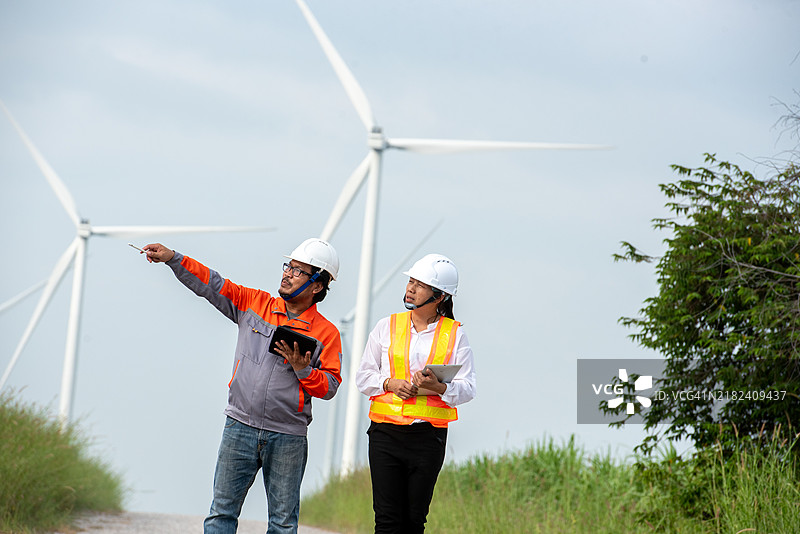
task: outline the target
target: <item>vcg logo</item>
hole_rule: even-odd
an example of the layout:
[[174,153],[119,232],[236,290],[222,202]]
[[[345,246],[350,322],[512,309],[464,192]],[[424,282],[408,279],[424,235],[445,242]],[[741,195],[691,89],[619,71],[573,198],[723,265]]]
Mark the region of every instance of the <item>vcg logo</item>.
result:
[[[608,401],[608,408],[613,409],[621,405],[625,400],[623,396],[624,392],[624,388],[623,384],[592,384],[595,395],[599,395],[601,391],[607,395],[617,395],[617,397]],[[642,391],[652,388],[652,375],[640,376],[633,382],[634,386],[634,391]],[[651,399],[647,397],[637,395],[635,398],[643,407],[651,407]],[[619,369],[619,378],[624,382],[629,382],[628,374],[626,369]],[[627,402],[626,410],[627,414],[631,415],[635,413],[635,404],[632,402]]]

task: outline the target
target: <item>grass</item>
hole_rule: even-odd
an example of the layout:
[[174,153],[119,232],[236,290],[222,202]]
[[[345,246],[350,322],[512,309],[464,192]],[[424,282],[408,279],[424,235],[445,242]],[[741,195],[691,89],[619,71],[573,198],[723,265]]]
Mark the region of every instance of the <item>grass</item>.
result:
[[[426,530],[437,533],[583,533],[587,532],[630,533],[674,532],[687,533],[732,533],[749,532],[796,533],[800,520],[800,480],[790,445],[775,442],[741,442],[733,455],[714,448],[699,452],[684,460],[669,448],[657,458],[634,458],[630,461],[616,461],[607,454],[587,455],[575,442],[574,438],[558,446],[551,440],[532,445],[523,451],[510,453],[497,457],[481,456],[459,465],[447,464],[439,475]],[[334,477],[320,491],[302,501],[301,522],[345,533],[368,533],[373,531],[369,469],[363,468],[345,478]]]
[[310,497],[301,501],[300,522],[305,525],[315,525],[328,530],[335,530],[342,533],[373,532],[373,520],[370,473],[365,467],[355,471],[347,478],[331,477],[323,489]]
[[[734,448],[708,448],[683,459],[673,448],[665,448],[658,457],[640,457],[625,461],[614,460],[609,454],[588,455],[572,438],[559,446],[549,439],[520,451],[497,456],[480,455],[462,464],[446,464],[440,474],[428,519],[428,531],[438,533],[642,533],[663,532],[717,534],[754,532],[795,533],[800,522],[800,474],[793,445],[764,437],[754,440],[739,440]],[[78,511],[120,511],[125,492],[120,478],[101,460],[88,455],[89,442],[73,424],[64,429],[41,408],[23,404],[11,394],[0,394],[0,533],[34,533],[51,531],[70,523]],[[361,468],[345,478],[333,477],[324,488],[301,502],[301,522],[345,533],[368,533],[374,531],[369,468]]]
[[78,511],[121,511],[124,492],[121,478],[113,472],[105,462],[88,454],[89,442],[74,424],[62,430],[58,422],[42,408],[24,404],[12,393],[2,393],[0,397],[0,532],[27,533],[45,532],[69,524]]
[[797,476],[796,455],[784,444],[773,439],[760,448],[740,447],[727,462],[720,461],[721,453],[716,456],[717,461],[715,483],[712,499],[719,532],[742,532],[746,528],[752,528],[754,532],[797,532],[800,527],[800,487]]

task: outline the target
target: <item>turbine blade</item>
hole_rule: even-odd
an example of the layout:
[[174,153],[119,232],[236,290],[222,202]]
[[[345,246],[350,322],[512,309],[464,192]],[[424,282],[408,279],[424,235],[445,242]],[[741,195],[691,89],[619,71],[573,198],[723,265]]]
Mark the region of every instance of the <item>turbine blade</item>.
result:
[[303,0],[296,0],[297,3],[307,22],[322,48],[357,112],[368,133],[372,131],[376,123],[368,99],[352,73],[347,66]]
[[551,143],[543,142],[517,142],[429,139],[394,138],[386,140],[389,147],[411,151],[419,153],[436,154],[452,153],[472,151],[509,150],[602,150],[614,148],[607,145]]
[[[438,228],[444,222],[441,219],[402,259],[398,261],[395,265],[373,288],[372,297],[374,298],[379,295],[391,279],[399,272],[401,268],[407,265],[412,256],[422,245]],[[355,313],[355,306],[341,321],[344,323],[348,323],[353,320]]]
[[329,241],[367,177],[372,155],[368,154],[351,175],[348,179],[338,198],[321,234],[320,238],[326,241]]
[[92,234],[101,236],[125,238],[161,234],[211,233],[220,232],[260,232],[273,231],[277,228],[271,227],[227,226],[99,226],[97,227],[92,227]]
[[0,390],[4,386],[20,355],[51,299],[54,293],[74,258],[80,237],[76,237],[71,244],[59,259],[49,278],[37,305],[18,345],[0,381]]
[[33,144],[11,114],[1,100],[0,105],[31,154],[64,208],[70,218],[77,227],[80,223],[80,219],[75,202],[67,187]]
[[30,287],[4,303],[0,307],[0,313],[1,313],[12,307],[24,299],[28,296],[37,291],[44,286],[47,282],[47,280],[42,280],[42,281]]

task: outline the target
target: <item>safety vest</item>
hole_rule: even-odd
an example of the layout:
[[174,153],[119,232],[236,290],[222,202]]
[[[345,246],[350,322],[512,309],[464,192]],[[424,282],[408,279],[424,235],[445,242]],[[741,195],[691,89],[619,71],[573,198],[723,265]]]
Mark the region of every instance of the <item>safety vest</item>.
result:
[[[369,416],[372,421],[406,425],[410,424],[415,420],[424,420],[437,427],[447,427],[448,423],[457,419],[457,409],[446,404],[439,395],[421,395],[404,400],[389,391],[380,395],[371,397]],[[411,311],[392,315],[390,319],[390,341],[388,352],[392,378],[411,381],[412,377],[409,367],[409,350],[411,335]],[[425,364],[446,364],[450,361],[455,343],[457,329],[461,323],[445,317],[441,317],[436,328],[430,354]]]

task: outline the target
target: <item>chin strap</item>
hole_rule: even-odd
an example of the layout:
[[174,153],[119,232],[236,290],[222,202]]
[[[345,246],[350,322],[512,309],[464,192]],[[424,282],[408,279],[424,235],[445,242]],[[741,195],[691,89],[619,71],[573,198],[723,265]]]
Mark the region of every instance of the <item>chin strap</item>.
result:
[[283,298],[286,300],[290,300],[292,299],[304,291],[307,287],[318,279],[322,271],[323,270],[319,270],[310,277],[308,281],[296,290],[291,294]]
[[[421,307],[426,305],[429,303],[434,301],[441,296],[443,292],[439,291],[435,291],[431,297],[421,305],[416,305],[405,301],[405,298],[403,298],[403,302],[406,309],[410,310],[414,310]],[[445,298],[442,302],[447,301],[451,296],[445,293]]]

